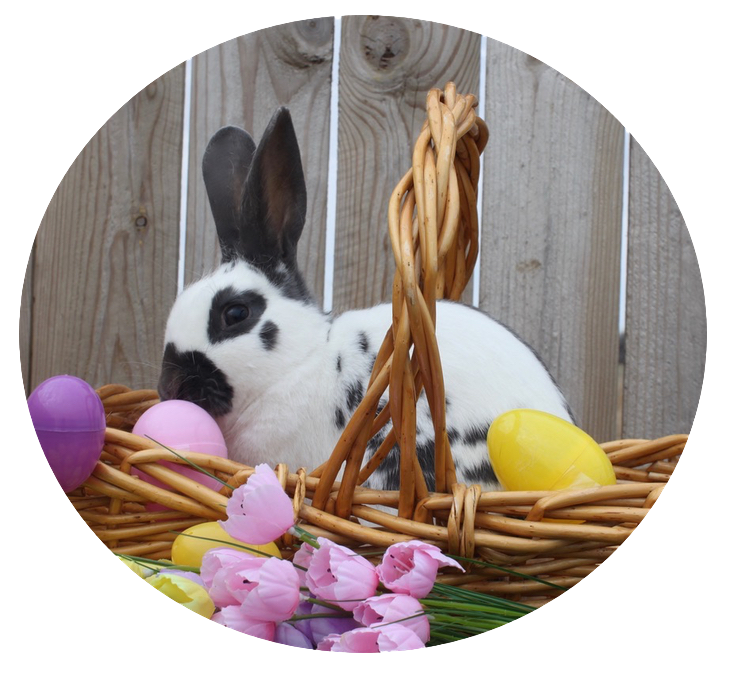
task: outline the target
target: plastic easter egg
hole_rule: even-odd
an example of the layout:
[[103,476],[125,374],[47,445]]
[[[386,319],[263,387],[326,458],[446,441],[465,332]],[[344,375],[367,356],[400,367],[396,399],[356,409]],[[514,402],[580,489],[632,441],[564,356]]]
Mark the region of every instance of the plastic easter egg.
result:
[[103,405],[95,390],[82,379],[69,375],[59,375],[47,379],[35,388],[28,400],[29,411],[38,438],[47,460],[56,478],[65,492],[73,491],[86,481],[92,473],[100,457],[104,442],[106,419]]
[[[223,435],[217,423],[209,413],[196,404],[181,400],[168,400],[156,404],[142,414],[133,428],[133,433],[139,436],[148,438],[176,451],[187,451],[227,458],[227,449]],[[220,482],[189,466],[173,462],[161,461],[160,463],[214,490],[218,490],[221,486]],[[164,487],[163,483],[134,467],[132,473],[146,481],[159,487]]]
[[536,491],[584,488],[617,483],[614,470],[606,454],[590,436],[576,426],[556,416],[540,411],[528,409],[515,409],[500,415],[492,423],[487,434],[487,444],[491,463],[497,477],[504,489],[516,491]]
[[[171,552],[171,559],[174,565],[200,567],[204,553],[211,549],[228,546],[238,550],[261,556],[269,555],[281,558],[280,549],[273,543],[258,545],[250,545],[239,541],[231,537],[218,522],[205,522],[191,527],[181,533],[173,542]],[[235,545],[243,545],[248,549],[243,549]],[[255,550],[262,553],[258,554],[250,550]]]

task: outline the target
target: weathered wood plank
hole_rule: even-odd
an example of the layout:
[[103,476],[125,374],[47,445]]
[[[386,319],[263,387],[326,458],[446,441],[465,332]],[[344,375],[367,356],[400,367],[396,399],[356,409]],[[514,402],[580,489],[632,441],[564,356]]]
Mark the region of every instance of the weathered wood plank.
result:
[[297,133],[308,189],[307,222],[299,244],[298,260],[306,281],[316,297],[321,300],[323,294],[329,122],[333,36],[333,18],[322,18],[290,23],[251,33],[221,44],[195,57],[193,61],[193,88],[191,112],[190,167],[185,281],[189,283],[215,268],[219,261],[219,249],[202,178],[201,166],[202,156],[209,139],[222,126],[233,124],[245,128],[257,141],[278,105],[285,105],[290,109]]
[[[567,394],[582,427],[601,440],[689,431],[696,408],[703,377],[706,342],[706,320],[701,278],[687,229],[666,185],[638,143],[632,142],[626,350],[622,427],[616,424],[619,394],[617,369],[622,129],[616,120],[586,93],[551,68],[506,45],[490,40],[485,98],[491,137],[486,156],[480,305],[515,330],[537,349]],[[20,316],[21,367],[28,392],[44,378],[64,372],[77,374],[95,385],[117,380],[136,388],[156,385],[166,315],[176,291],[183,72],[180,66],[147,87],[117,113],[84,148],[56,192],[41,225],[26,277]],[[427,90],[454,79],[461,91],[478,91],[479,35],[437,24],[390,17],[344,17],[340,91],[339,165],[334,300],[335,311],[390,300],[393,264],[386,226],[386,206],[393,187],[408,166]],[[274,27],[218,46],[194,58],[191,154],[186,281],[217,265],[217,244],[200,173],[200,158],[210,135],[223,124],[240,124],[259,137],[276,105],[290,106],[300,139],[309,189],[308,223],[300,245],[300,262],[312,290],[322,299],[333,19],[317,19]]]
[[34,252],[32,248],[30,253],[25,275],[21,298],[21,302],[19,324],[19,343],[21,367],[22,376],[25,387],[26,395],[30,394],[30,388],[31,350],[31,318],[33,293],[32,289],[33,283],[33,266]]
[[513,329],[538,351],[567,396],[580,425],[600,441],[615,438],[618,391],[618,330],[622,185],[623,129],[616,119],[587,93],[558,72],[530,56],[495,40],[487,41],[486,120],[492,133],[485,154],[485,179],[480,292],[480,306]]
[[387,228],[387,207],[390,196],[397,183],[410,166],[413,144],[425,118],[425,96],[432,87],[443,88],[448,81],[454,81],[461,93],[477,92],[480,35],[445,25],[415,20],[378,16],[347,16],[342,19],[342,47],[340,67],[337,204],[333,306],[336,311],[368,306],[391,299],[394,264]]
[[698,263],[689,233],[676,203],[656,167],[638,143],[632,138],[630,156],[629,218],[626,324],[626,359],[624,383],[623,436],[653,438],[675,433],[688,433],[697,408],[704,374],[707,328],[703,288]]
[[118,381],[135,388],[156,386],[159,369],[167,307],[175,296],[177,271],[184,70],[179,66],[144,88],[107,122],[81,152],[58,187],[41,224],[36,238],[33,277],[31,388],[53,374],[72,373],[95,385]]

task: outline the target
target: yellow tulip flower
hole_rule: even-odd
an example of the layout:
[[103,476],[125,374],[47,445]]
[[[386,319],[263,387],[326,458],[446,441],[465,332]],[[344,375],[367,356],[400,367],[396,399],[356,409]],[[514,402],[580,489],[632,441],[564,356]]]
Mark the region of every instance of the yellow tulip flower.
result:
[[146,578],[147,582],[167,596],[180,604],[209,619],[213,614],[215,610],[214,604],[204,587],[197,583],[184,577],[172,574],[159,574]]

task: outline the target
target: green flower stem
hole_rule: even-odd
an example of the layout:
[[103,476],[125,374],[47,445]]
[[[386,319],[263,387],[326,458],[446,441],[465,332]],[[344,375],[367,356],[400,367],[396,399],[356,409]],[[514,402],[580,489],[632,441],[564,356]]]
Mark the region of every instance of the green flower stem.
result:
[[191,566],[177,565],[168,561],[162,561],[144,558],[126,554],[117,554],[118,558],[123,558],[134,562],[145,568],[156,571],[162,568],[171,568],[176,570],[192,572],[199,574],[200,570],[198,567]]
[[326,618],[350,618],[353,616],[343,611],[340,613],[331,613],[311,614],[295,615],[290,618],[286,622],[292,623],[301,620],[309,619]]
[[531,575],[517,572],[513,570],[480,560],[472,559],[451,554],[450,556],[456,560],[460,561],[464,561],[470,564],[493,569],[503,572],[506,574],[528,580],[537,582],[546,586],[564,591],[568,591],[568,588]]
[[256,555],[272,558],[278,558],[271,554],[257,549],[251,546],[236,542],[228,541],[224,541],[214,538],[210,538],[202,536],[194,535],[188,533],[171,530],[167,532],[177,535],[182,535],[186,537],[217,543],[225,547],[233,547],[247,551]]
[[204,474],[230,489],[234,490],[233,486],[232,486],[212,473],[193,462],[167,446],[147,435],[144,435],[149,439],[182,460],[190,466],[200,472]]
[[[340,607],[332,603],[319,599],[310,597],[304,600],[313,604],[322,606],[332,610],[336,612],[344,612]],[[351,617],[351,613],[344,615],[347,617]]]
[[521,611],[525,614],[536,609],[532,606],[490,595],[440,583],[435,583],[432,591],[427,598],[435,598],[461,600],[468,602],[477,603],[481,605],[492,606],[514,610]]
[[311,534],[302,528],[296,525],[295,525],[290,529],[290,533],[293,529],[293,534],[301,540],[316,549],[319,549],[320,546],[315,537]]
[[472,604],[448,600],[441,600],[431,599],[427,597],[420,600],[422,605],[428,608],[445,609],[457,611],[463,611],[480,614],[487,613],[503,617],[516,618],[524,616],[527,613],[517,610],[512,610],[480,604]]

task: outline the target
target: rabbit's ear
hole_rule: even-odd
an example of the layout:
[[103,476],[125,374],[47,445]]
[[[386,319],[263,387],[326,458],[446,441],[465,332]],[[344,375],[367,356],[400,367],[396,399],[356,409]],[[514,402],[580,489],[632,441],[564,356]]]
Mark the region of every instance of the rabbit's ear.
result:
[[221,129],[212,137],[205,151],[202,163],[203,176],[220,244],[223,262],[227,262],[236,256],[238,250],[242,221],[242,208],[244,191],[256,147],[254,141],[248,133],[237,127],[229,126]]
[[254,155],[243,195],[242,216],[242,226],[239,236],[239,253],[249,262],[265,268],[282,261],[290,268],[296,268],[296,250],[305,220],[307,200],[305,183],[299,148],[289,110],[282,107],[273,115]]

